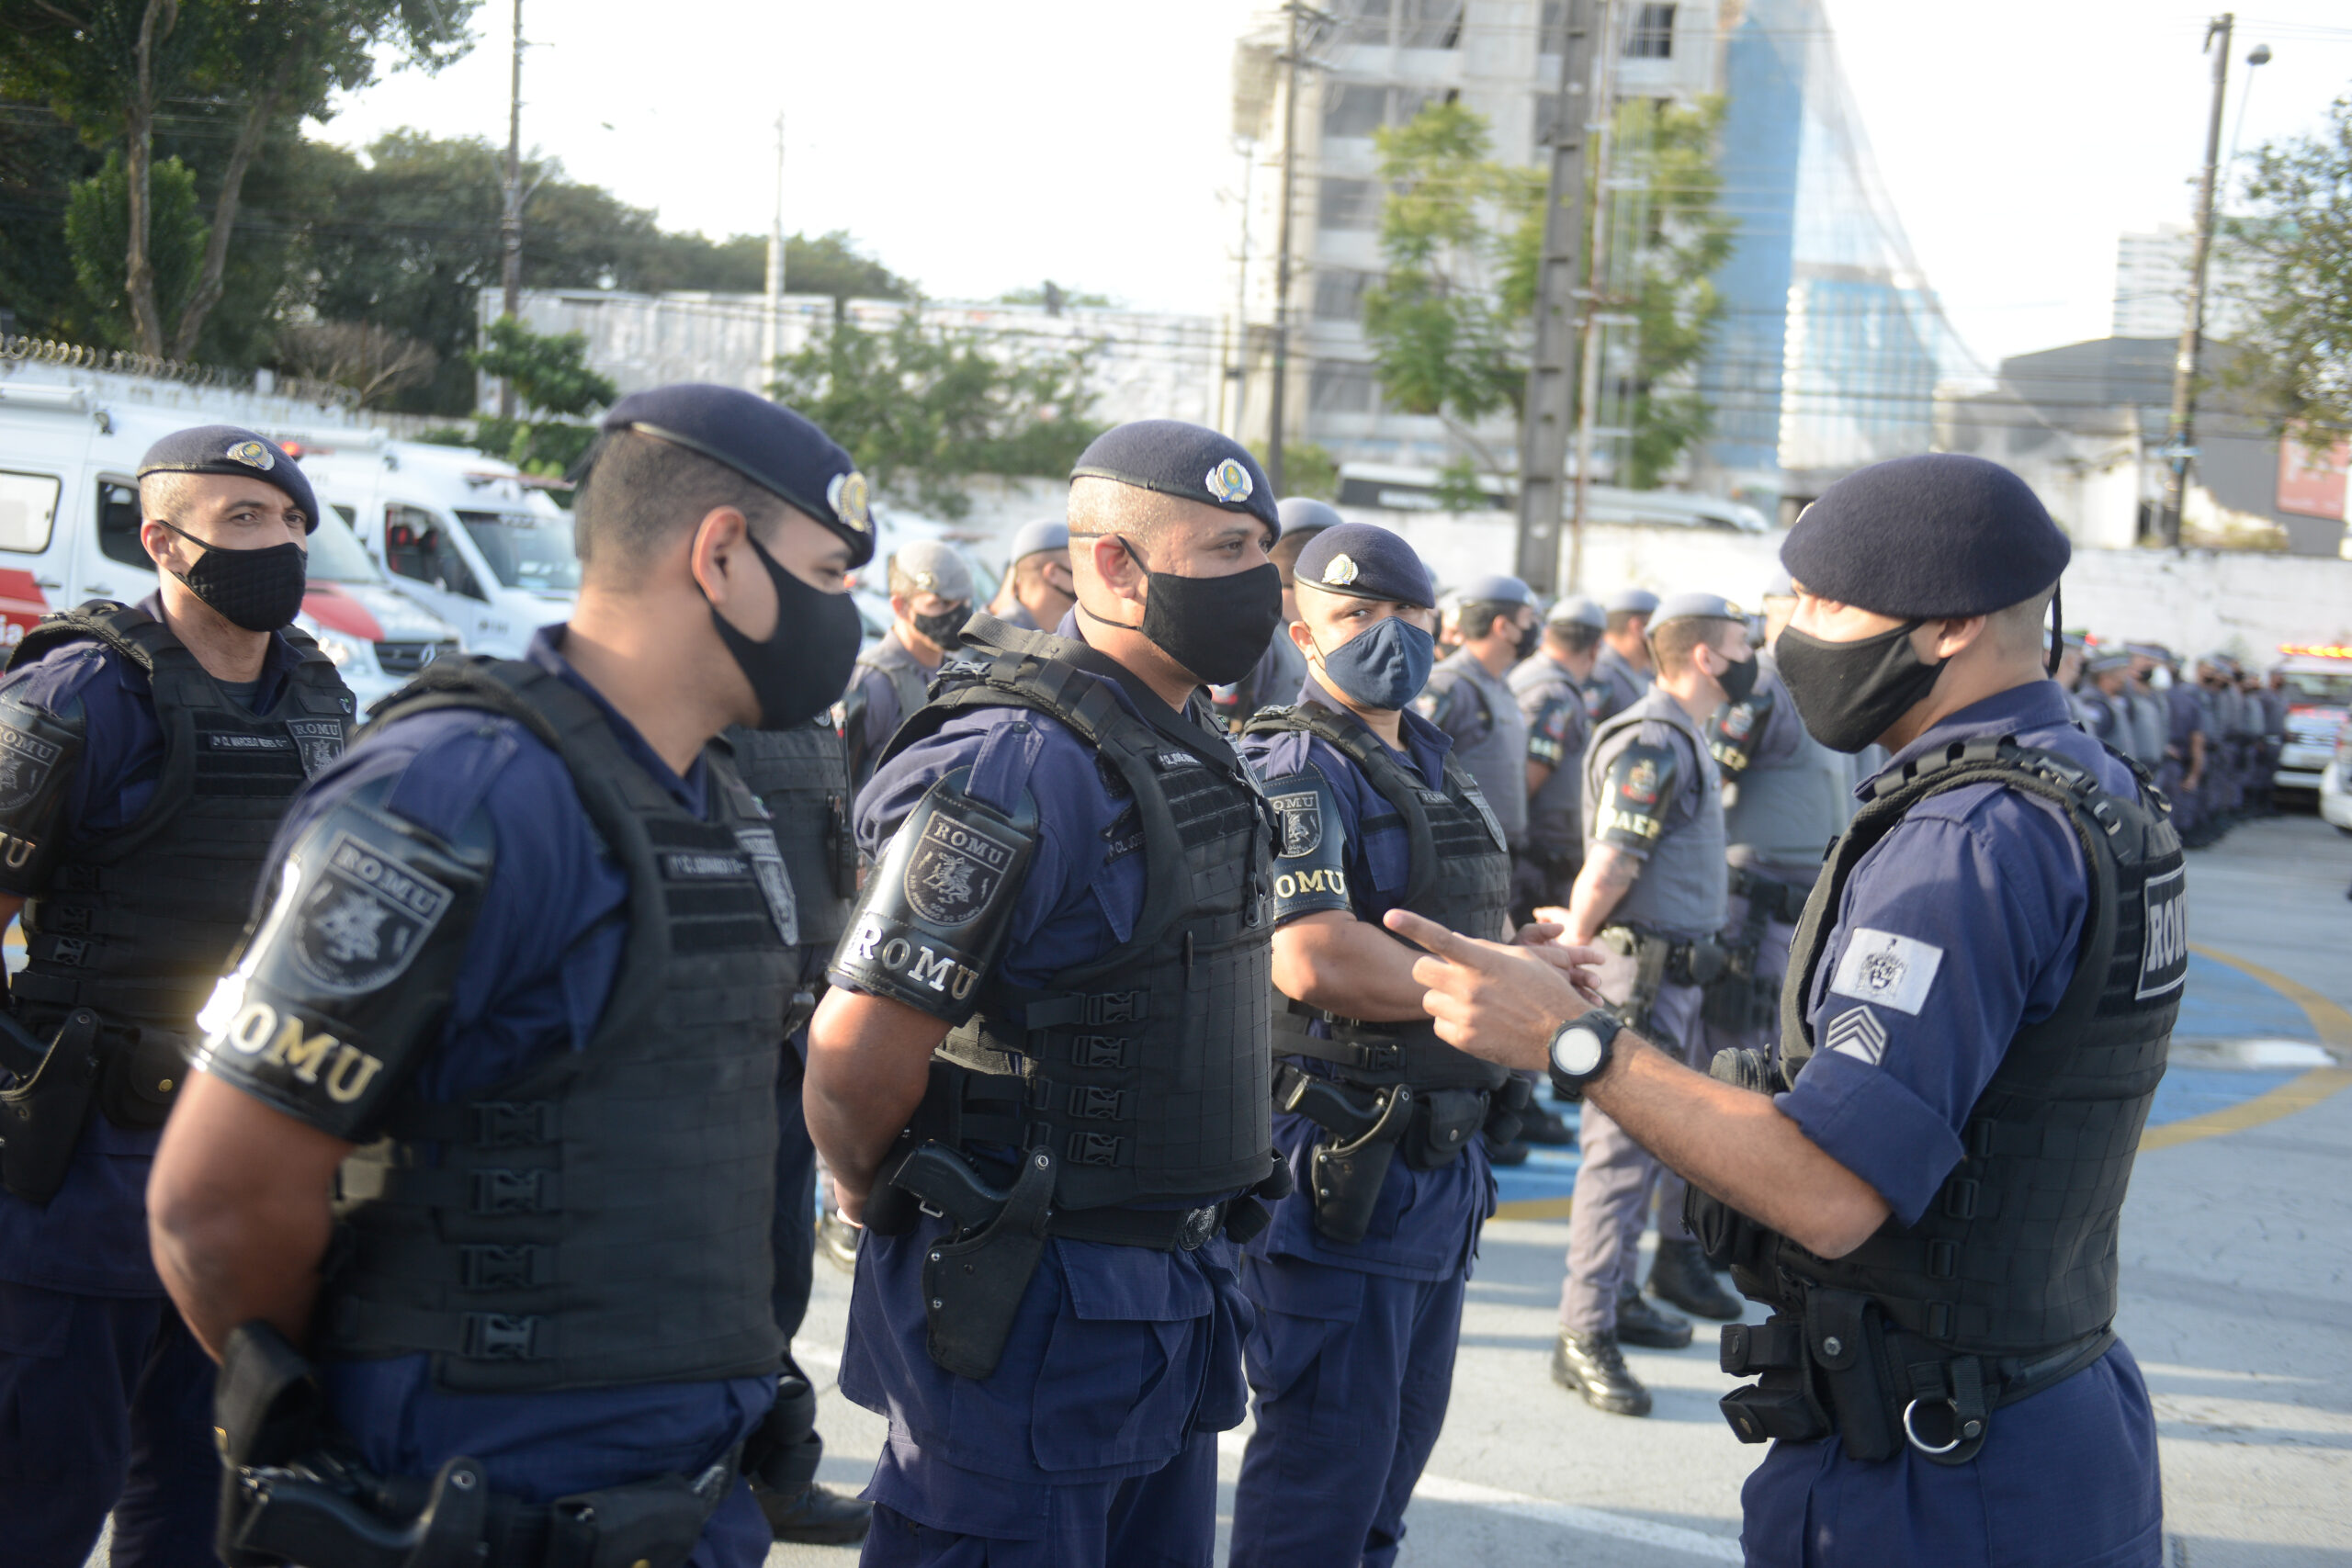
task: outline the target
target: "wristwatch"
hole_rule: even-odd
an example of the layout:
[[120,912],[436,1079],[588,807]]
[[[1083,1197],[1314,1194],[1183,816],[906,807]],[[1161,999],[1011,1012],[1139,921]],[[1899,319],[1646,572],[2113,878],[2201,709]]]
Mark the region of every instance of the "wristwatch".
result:
[[1624,1026],[1623,1021],[1608,1008],[1595,1008],[1562,1025],[1551,1040],[1548,1051],[1550,1078],[1556,1094],[1565,1100],[1581,1101],[1586,1085],[1604,1072],[1611,1058],[1613,1040]]

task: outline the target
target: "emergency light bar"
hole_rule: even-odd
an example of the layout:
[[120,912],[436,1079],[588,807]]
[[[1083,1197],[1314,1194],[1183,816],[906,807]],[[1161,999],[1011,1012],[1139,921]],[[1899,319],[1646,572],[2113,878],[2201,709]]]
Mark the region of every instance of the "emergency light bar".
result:
[[2335,659],[2352,660],[2352,646],[2331,646],[2282,644],[2278,648],[2280,654]]

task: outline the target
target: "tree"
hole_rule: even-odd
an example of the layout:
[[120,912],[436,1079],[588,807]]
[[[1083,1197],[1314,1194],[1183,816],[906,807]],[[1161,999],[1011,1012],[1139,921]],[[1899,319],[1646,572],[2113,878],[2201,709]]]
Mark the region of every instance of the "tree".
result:
[[467,362],[478,372],[513,382],[517,397],[526,407],[537,412],[576,417],[610,403],[617,395],[616,383],[585,365],[586,338],[583,333],[538,334],[513,317],[500,317],[486,328],[487,346],[466,355]]
[[374,406],[386,395],[430,378],[439,360],[434,350],[412,338],[369,322],[318,321],[289,326],[280,333],[280,366],[292,374],[352,389],[362,407]]
[[[47,104],[90,145],[122,148],[126,187],[124,289],[133,342],[141,352],[183,357],[193,352],[207,318],[221,299],[246,174],[272,130],[330,112],[332,96],[374,81],[379,47],[394,51],[401,62],[435,70],[471,45],[459,30],[480,0],[4,0],[0,6],[11,44],[0,57],[0,92]],[[207,226],[206,244],[192,288],[167,332],[159,301],[153,237],[153,146],[160,107],[190,101],[233,116],[233,131]]]
[[795,353],[778,358],[772,392],[814,421],[849,450],[877,491],[953,518],[970,509],[959,481],[974,474],[1063,476],[1103,426],[1090,418],[1093,397],[1087,379],[1091,349],[1038,351],[999,334],[926,324],[914,307],[877,332],[846,320],[834,322]]
[[[127,306],[126,281],[130,202],[129,177],[121,153],[110,152],[99,173],[70,187],[64,231],[77,282],[91,314],[89,335],[112,347],[130,346],[137,339]],[[167,158],[151,167],[147,248],[152,274],[151,291],[160,309],[176,313],[194,294],[208,246],[207,228],[198,213],[196,176],[178,158]]]
[[2237,334],[2237,355],[2223,370],[2223,379],[2256,393],[2278,416],[2301,423],[2317,449],[2324,449],[2352,425],[2352,94],[2332,104],[2324,129],[2309,136],[2275,141],[2257,151],[2243,193],[2248,212],[2224,221],[2223,242],[2249,276],[2235,291],[2252,323]]
[[[1510,462],[1475,436],[1473,424],[1505,409],[1521,411],[1543,227],[1544,180],[1536,171],[1494,163],[1486,121],[1457,103],[1437,102],[1408,122],[1375,133],[1385,193],[1379,236],[1387,276],[1365,293],[1364,324],[1385,400],[1403,412],[1438,416],[1465,451],[1444,469],[1441,493],[1465,506],[1493,504],[1478,475],[1505,475]],[[1616,134],[1623,171],[1644,177],[1642,198],[1612,210],[1612,219],[1640,212],[1638,230],[1615,235],[1611,247],[1632,246],[1629,265],[1611,270],[1624,289],[1605,306],[1635,318],[1638,345],[1634,373],[1619,391],[1631,411],[1633,437],[1623,476],[1635,489],[1655,486],[1709,426],[1710,412],[1698,392],[1679,379],[1702,356],[1723,305],[1710,279],[1730,253],[1736,224],[1719,212],[1715,147],[1723,106],[1630,100],[1619,107]]]

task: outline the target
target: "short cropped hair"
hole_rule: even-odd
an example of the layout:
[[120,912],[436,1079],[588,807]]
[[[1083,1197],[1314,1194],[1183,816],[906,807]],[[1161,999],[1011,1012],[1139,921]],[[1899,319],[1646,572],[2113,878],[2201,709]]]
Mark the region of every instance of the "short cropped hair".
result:
[[1601,629],[1579,623],[1561,624],[1546,624],[1544,634],[1546,640],[1575,655],[1581,655],[1596,648],[1601,637]]
[[733,469],[677,445],[629,429],[605,434],[593,450],[573,508],[575,547],[585,578],[609,586],[630,577],[718,507],[741,512],[749,527],[766,533],[787,513],[787,502]]
[[1713,617],[1689,616],[1668,621],[1651,633],[1648,638],[1657,672],[1663,675],[1679,675],[1690,667],[1692,651],[1702,644],[1721,653],[1723,640],[1739,623]]
[[1647,622],[1650,613],[1644,611],[1623,610],[1613,610],[1606,613],[1605,623],[1606,631],[1611,635],[1622,635],[1632,629],[1635,621]]
[[1464,639],[1481,638],[1490,634],[1495,618],[1498,617],[1515,620],[1517,612],[1524,606],[1510,601],[1472,602],[1462,605],[1456,615],[1456,626]]
[[141,478],[137,484],[141,520],[161,520],[176,524],[183,520],[189,492],[197,476],[187,471],[163,470]]

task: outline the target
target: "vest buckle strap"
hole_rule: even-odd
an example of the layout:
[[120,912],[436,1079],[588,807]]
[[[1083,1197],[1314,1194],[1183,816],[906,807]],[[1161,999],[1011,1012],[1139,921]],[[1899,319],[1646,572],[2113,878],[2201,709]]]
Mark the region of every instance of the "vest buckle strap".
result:
[[463,1315],[463,1354],[468,1359],[488,1360],[539,1359],[551,1354],[551,1337],[547,1330],[547,1318],[536,1315],[517,1315],[490,1313],[469,1313]]
[[1095,1132],[1075,1131],[1069,1134],[1066,1146],[1067,1158],[1073,1164],[1099,1167],[1111,1167],[1120,1165],[1126,1140],[1117,1135]]
[[556,1106],[550,1101],[511,1102],[503,1101],[483,1101],[473,1104],[475,1146],[485,1150],[548,1144],[557,1141]]
[[536,1168],[519,1170],[501,1167],[474,1170],[470,1185],[470,1208],[475,1214],[491,1215],[548,1213],[560,1208],[558,1180],[552,1172]]
[[1134,990],[1125,992],[1089,994],[1086,998],[1086,1023],[1097,1025],[1142,1021],[1148,1015],[1149,996],[1148,991]]
[[1127,1040],[1102,1035],[1080,1035],[1072,1038],[1069,1058],[1074,1066],[1086,1068],[1116,1070],[1128,1066]]
[[467,1244],[461,1249],[461,1276],[465,1289],[484,1291],[524,1288],[552,1283],[549,1248],[533,1245]]

